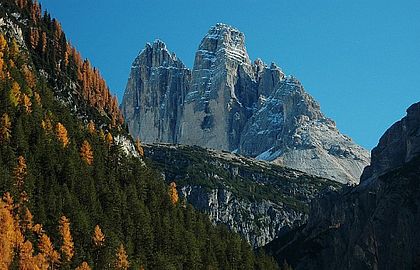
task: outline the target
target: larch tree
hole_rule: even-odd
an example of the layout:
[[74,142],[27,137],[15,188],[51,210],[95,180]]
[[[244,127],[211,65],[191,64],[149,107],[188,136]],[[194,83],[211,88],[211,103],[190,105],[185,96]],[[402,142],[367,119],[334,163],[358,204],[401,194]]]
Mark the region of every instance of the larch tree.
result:
[[85,139],[80,149],[80,156],[83,161],[85,161],[88,165],[92,165],[94,157],[93,156],[93,152],[91,147],[88,141],[86,140]]
[[87,129],[90,134],[94,134],[96,132],[96,128],[94,123],[91,119],[87,125]]
[[23,100],[21,101],[23,108],[24,106],[24,111],[28,114],[32,112],[32,103],[28,95],[24,94],[23,94],[21,98]]
[[42,106],[41,97],[38,92],[34,92],[34,97],[35,101],[38,106]]
[[63,215],[60,219],[59,224],[59,229],[62,240],[61,252],[62,252],[63,257],[66,262],[70,262],[74,255],[74,244],[73,239],[71,235],[70,228],[70,223],[69,219],[64,216]]
[[115,264],[115,269],[118,270],[127,270],[130,265],[129,260],[128,262],[128,257],[127,255],[124,247],[121,243],[117,250]]
[[15,236],[15,225],[12,214],[9,208],[7,203],[0,201],[0,269],[8,269],[13,259],[14,247],[14,242],[13,240]]
[[62,145],[64,148],[68,145],[70,141],[68,137],[68,133],[66,128],[65,128],[63,124],[59,123],[57,123],[55,129],[56,135],[58,139],[62,144]]
[[102,231],[99,225],[96,225],[94,229],[93,235],[92,238],[93,242],[95,247],[100,247],[104,245],[105,240],[105,236]]
[[58,264],[60,260],[60,256],[58,252],[54,249],[53,245],[50,239],[46,234],[42,234],[39,240],[38,244],[38,248],[40,252],[40,253],[46,260],[50,268],[54,269],[54,266]]
[[21,94],[21,89],[18,83],[17,82],[13,82],[12,85],[12,87],[9,94],[9,99],[12,105],[16,107],[19,103]]
[[36,259],[33,255],[33,247],[32,243],[28,240],[27,240],[20,246],[19,251],[19,269],[22,270],[36,270],[40,269],[37,265]]
[[135,147],[137,151],[141,157],[144,157],[144,150],[138,137],[137,138],[135,142]]
[[9,142],[11,137],[11,123],[9,115],[6,113],[4,113],[1,118],[0,123],[1,124],[0,131],[0,138],[1,142],[6,143],[4,142]]
[[107,144],[107,145],[109,149],[112,145],[113,143],[113,138],[111,133],[109,131],[106,135],[105,140]]
[[33,228],[33,216],[29,209],[26,206],[25,208],[22,221],[23,226],[25,230],[31,231]]
[[20,193],[22,194],[24,190],[25,179],[27,175],[27,167],[25,158],[23,156],[19,156],[18,159],[18,163],[15,167],[13,171],[13,173],[15,180],[15,184]]
[[83,263],[74,270],[91,270],[91,269],[87,262],[83,261],[85,262],[81,262]]
[[169,188],[169,194],[171,201],[174,205],[179,201],[179,198],[178,193],[176,188],[176,184],[175,182],[171,182]]

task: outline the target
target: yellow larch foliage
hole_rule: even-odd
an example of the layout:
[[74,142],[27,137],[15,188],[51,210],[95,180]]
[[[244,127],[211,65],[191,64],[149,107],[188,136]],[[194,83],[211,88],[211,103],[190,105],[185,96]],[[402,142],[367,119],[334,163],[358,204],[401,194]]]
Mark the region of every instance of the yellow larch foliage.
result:
[[1,32],[0,35],[0,52],[4,52],[7,47],[7,42],[3,34]]
[[12,104],[12,105],[16,107],[19,103],[21,94],[21,89],[18,83],[17,82],[13,82],[11,90],[9,95],[9,99]]
[[12,41],[10,45],[10,51],[9,49],[10,54],[13,59],[17,59],[18,55],[19,57],[20,52],[19,47],[15,39],[12,39]]
[[138,137],[135,142],[135,146],[137,151],[141,157],[144,157],[144,150]]
[[36,84],[36,80],[35,76],[31,70],[29,69],[27,65],[24,65],[22,69],[23,74],[26,82],[31,89],[33,89],[34,88]]
[[28,240],[27,240],[20,246],[19,253],[19,269],[22,270],[37,270],[41,269],[37,266],[36,258],[33,255],[33,248],[32,243]]
[[94,232],[92,238],[93,242],[95,246],[96,247],[100,247],[104,245],[105,240],[105,236],[102,231],[99,225],[96,225],[94,229]]
[[11,137],[11,123],[9,115],[6,113],[4,113],[1,118],[0,121],[0,138],[1,142],[9,142]]
[[42,120],[41,125],[41,127],[47,132],[52,132],[52,124],[51,119],[47,116]]
[[10,265],[13,259],[14,251],[15,225],[11,211],[8,209],[8,205],[0,200],[0,269],[9,269],[9,265]]
[[117,249],[115,265],[115,269],[120,270],[127,270],[130,264],[128,260],[128,256],[127,255],[124,247],[123,244],[120,244],[119,248]]
[[89,133],[94,134],[96,132],[96,128],[94,122],[91,120],[90,120],[87,126],[87,129]]
[[20,192],[22,193],[24,191],[24,187],[25,179],[27,175],[27,167],[25,158],[23,156],[19,156],[18,159],[18,163],[15,167],[13,173],[15,180],[15,184]]
[[99,133],[99,137],[104,141],[105,141],[105,134],[103,130],[104,129],[100,129]]
[[179,201],[179,198],[178,193],[176,188],[176,184],[175,182],[171,182],[169,188],[169,195],[172,203],[175,204]]
[[42,106],[41,97],[38,92],[34,92],[34,97],[35,101],[38,106]]
[[81,262],[83,263],[74,270],[91,270],[91,269],[87,262],[83,261],[85,262]]
[[22,100],[21,102],[24,108],[26,113],[28,113],[28,114],[32,112],[32,103],[29,97],[25,94],[22,95]]
[[44,232],[43,228],[41,224],[36,224],[32,227],[32,231],[39,236],[41,236]]
[[63,242],[61,247],[61,251],[65,261],[70,262],[74,255],[74,243],[71,235],[70,228],[70,223],[69,219],[64,216],[63,215],[60,219],[59,224],[59,229],[61,237]]
[[111,133],[109,131],[106,135],[105,140],[108,146],[109,149],[113,143],[113,137]]
[[38,247],[40,252],[43,256],[48,264],[52,269],[54,269],[54,265],[58,264],[60,259],[60,255],[59,254],[54,248],[50,239],[46,234],[42,234],[39,240]]
[[62,145],[65,149],[69,143],[68,133],[66,128],[65,128],[63,124],[59,123],[57,123],[55,129],[56,135],[58,139],[62,144]]
[[93,163],[93,158],[94,160],[92,148],[87,140],[85,140],[82,145],[80,149],[80,153],[81,159],[85,161],[88,165],[92,165]]

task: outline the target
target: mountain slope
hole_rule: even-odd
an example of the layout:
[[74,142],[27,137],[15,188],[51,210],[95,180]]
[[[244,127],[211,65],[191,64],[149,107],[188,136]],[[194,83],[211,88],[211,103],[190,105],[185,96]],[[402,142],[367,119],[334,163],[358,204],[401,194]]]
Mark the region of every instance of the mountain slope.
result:
[[[283,165],[344,183],[357,183],[363,168],[369,163],[369,153],[337,130],[334,122],[323,115],[318,104],[304,89],[300,82],[290,76],[285,76],[281,69],[274,64],[268,66],[259,59],[252,63],[246,51],[244,34],[232,27],[224,24],[218,24],[209,30],[198,47],[192,71],[187,70],[178,58],[172,58],[164,45],[159,41],[151,47],[164,47],[164,50],[148,50],[149,44],[139,55],[133,65],[122,104],[123,113],[128,120],[130,132],[134,137],[138,136],[147,143],[161,142],[186,144],[229,151]],[[156,67],[150,68],[150,59],[162,59]],[[151,73],[150,77],[143,75]]]
[[209,214],[211,222],[224,224],[243,235],[255,248],[266,244],[289,229],[303,224],[307,218],[308,205],[312,199],[325,189],[338,189],[342,186],[335,182],[306,174],[295,170],[225,152],[181,145],[154,144],[144,146],[146,158],[152,161],[150,165],[163,172],[167,182],[175,181],[182,196],[197,209]]
[[333,193],[313,203],[307,224],[288,236],[275,241],[267,247],[277,258],[281,262],[285,259],[297,269],[418,269],[420,265],[420,236],[418,229],[420,218],[418,209],[420,205],[420,158],[419,154],[420,146],[420,103],[416,103],[407,109],[407,116],[393,125],[382,137],[378,145],[372,152],[372,164],[365,170],[359,186],[348,189],[341,193]]
[[[250,246],[236,234],[232,233],[222,226],[214,227],[205,215],[198,213],[189,205],[182,206],[176,199],[176,192],[165,184],[157,172],[146,166],[124,128],[123,121],[116,105],[98,71],[90,66],[88,60],[82,61],[77,51],[68,44],[58,22],[46,12],[41,17],[41,9],[36,2],[24,0],[1,0],[0,5],[0,192],[3,198],[0,202],[0,269],[65,269],[73,269],[85,262],[95,269],[111,269],[118,264],[124,269],[160,269],[277,269],[276,265],[267,257],[254,254]],[[103,229],[104,239],[96,228],[96,237],[91,239],[96,225]]]

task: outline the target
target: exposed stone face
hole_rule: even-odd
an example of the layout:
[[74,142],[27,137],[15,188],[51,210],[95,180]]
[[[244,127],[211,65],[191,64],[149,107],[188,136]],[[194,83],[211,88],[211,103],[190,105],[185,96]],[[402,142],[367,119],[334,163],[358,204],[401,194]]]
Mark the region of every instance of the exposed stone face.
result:
[[[285,76],[281,69],[273,63],[269,66],[258,59],[252,63],[246,51],[244,34],[229,25],[218,24],[211,28],[199,46],[191,75],[178,59],[172,58],[168,50],[145,50],[135,61],[122,105],[131,133],[134,137],[139,136],[145,142],[164,142],[186,144],[230,151],[280,164],[345,183],[357,183],[363,169],[369,162],[369,153],[337,130],[335,123],[321,113],[319,104],[307,93],[297,79]],[[169,72],[161,71],[150,74],[149,70],[162,65],[161,61],[149,59],[167,59],[166,64],[174,67]]]
[[361,185],[338,192],[332,192],[327,196],[313,202],[307,224],[295,233],[279,239],[270,244],[268,248],[275,254],[281,263],[285,258],[296,269],[420,269],[420,233],[418,229],[420,222],[420,214],[418,210],[420,206],[420,157],[419,152],[420,138],[419,134],[420,126],[420,102],[411,106],[407,111],[407,116],[392,126],[382,137],[378,145],[372,153],[372,165],[365,170]]
[[144,142],[170,142],[174,143],[178,141],[179,125],[183,107],[185,95],[190,83],[191,73],[177,57],[169,52],[163,42],[158,40],[151,44],[147,44],[145,48],[134,61],[121,106],[131,134],[135,137],[139,136]]
[[254,247],[263,246],[291,228],[301,225],[306,221],[308,206],[311,200],[323,190],[327,188],[338,189],[342,186],[333,181],[313,176],[291,169],[282,167],[275,164],[244,157],[236,154],[190,146],[182,145],[154,144],[144,146],[146,156],[152,161],[150,165],[163,172],[164,176],[168,183],[175,181],[181,195],[197,209],[208,214],[212,222],[225,224],[233,230],[239,233]]

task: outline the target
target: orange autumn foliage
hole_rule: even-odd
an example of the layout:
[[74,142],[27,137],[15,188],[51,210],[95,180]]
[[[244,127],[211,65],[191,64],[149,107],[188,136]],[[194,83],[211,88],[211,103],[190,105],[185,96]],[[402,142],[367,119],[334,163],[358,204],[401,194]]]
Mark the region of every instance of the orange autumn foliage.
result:
[[171,182],[169,188],[169,195],[172,203],[175,204],[179,201],[179,198],[178,193],[176,188],[176,184],[175,182]]
[[115,269],[120,270],[127,270],[130,265],[129,260],[128,262],[128,257],[127,255],[124,247],[123,244],[120,244],[119,248],[117,250],[115,264]]
[[82,145],[80,149],[80,155],[81,159],[87,163],[88,165],[92,165],[94,157],[93,156],[93,152],[91,147],[88,141],[86,140],[85,140]]
[[74,245],[70,230],[70,223],[69,219],[64,216],[63,215],[60,219],[59,224],[59,228],[60,234],[62,238],[62,242],[61,251],[65,260],[68,262],[73,258],[74,254]]
[[95,246],[96,247],[100,247],[104,245],[105,240],[105,236],[102,231],[98,224],[96,225],[94,229],[94,232],[92,238],[93,242]]
[[60,142],[61,142],[63,147],[65,148],[69,143],[68,133],[66,128],[65,128],[63,124],[59,123],[57,123],[55,128],[57,137]]
[[74,270],[91,270],[91,269],[87,262],[81,262],[83,263]]

